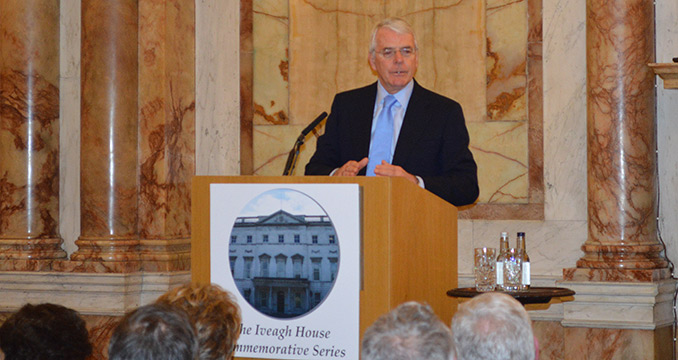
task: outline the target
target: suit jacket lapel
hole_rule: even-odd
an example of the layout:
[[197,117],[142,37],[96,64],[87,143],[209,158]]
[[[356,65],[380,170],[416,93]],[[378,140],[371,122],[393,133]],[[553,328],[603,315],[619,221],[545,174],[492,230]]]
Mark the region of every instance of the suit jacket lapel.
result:
[[355,107],[350,112],[352,120],[351,123],[351,137],[355,142],[353,145],[356,152],[356,162],[364,157],[368,156],[374,108],[377,91],[377,82],[363,89],[365,91],[358,96],[355,104],[350,105]]
[[423,134],[431,118],[427,108],[427,99],[424,95],[424,89],[415,81],[413,90],[403,122],[396,146],[392,163],[395,165],[404,165],[409,157],[416,149],[419,137]]

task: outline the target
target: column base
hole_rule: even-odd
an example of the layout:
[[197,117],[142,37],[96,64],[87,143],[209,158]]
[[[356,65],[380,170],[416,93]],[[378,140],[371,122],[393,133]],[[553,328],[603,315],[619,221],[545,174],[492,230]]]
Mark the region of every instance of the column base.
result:
[[80,272],[105,273],[124,273],[141,271],[141,261],[138,253],[139,243],[139,239],[135,238],[109,237],[105,238],[93,237],[80,237],[75,243],[78,247],[77,251],[71,255],[71,261],[66,261],[59,263],[55,263],[54,267],[55,271]]
[[563,270],[564,279],[572,281],[600,281],[623,282],[651,282],[664,280],[670,278],[670,272],[668,268],[668,262],[662,254],[663,247],[659,244],[611,245],[588,242],[581,247],[585,254],[582,258],[577,261],[577,267]]
[[138,261],[109,261],[93,258],[92,259],[80,260],[73,260],[53,261],[51,271],[69,273],[96,273],[100,274],[107,273],[117,273],[122,274],[139,272],[141,268],[141,263]]
[[140,240],[140,258],[142,262],[142,270],[150,272],[181,271],[188,271],[191,267],[191,239],[188,237],[165,239],[146,239]]
[[62,238],[34,238],[30,239],[24,238],[5,238],[0,240],[0,271],[43,271],[50,270],[52,261],[60,259],[67,260],[67,253],[61,248]]
[[150,272],[185,271],[190,270],[190,265],[191,246],[189,237],[166,239],[96,238],[81,238],[75,242],[79,249],[71,257],[71,261],[55,264],[55,271],[96,272],[100,273],[145,271]]
[[664,280],[670,278],[670,272],[668,268],[660,269],[619,269],[613,268],[607,269],[585,268],[569,268],[563,270],[563,279],[566,281],[598,281],[621,282],[654,282]]
[[629,269],[655,269],[668,268],[668,261],[662,256],[663,246],[659,244],[612,245],[593,244],[586,242],[581,248],[585,254],[577,263],[577,268],[597,268],[606,269],[610,268]]

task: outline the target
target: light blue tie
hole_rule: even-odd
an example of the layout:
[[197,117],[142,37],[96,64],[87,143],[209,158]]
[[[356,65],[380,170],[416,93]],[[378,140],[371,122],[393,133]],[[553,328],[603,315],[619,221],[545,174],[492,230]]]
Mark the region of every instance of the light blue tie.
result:
[[387,95],[384,99],[384,105],[376,120],[376,126],[374,134],[370,143],[369,155],[368,156],[369,160],[366,171],[366,176],[375,176],[374,171],[375,167],[385,160],[390,163],[392,158],[393,126],[393,112],[392,114],[393,105],[397,102],[395,97],[392,95]]

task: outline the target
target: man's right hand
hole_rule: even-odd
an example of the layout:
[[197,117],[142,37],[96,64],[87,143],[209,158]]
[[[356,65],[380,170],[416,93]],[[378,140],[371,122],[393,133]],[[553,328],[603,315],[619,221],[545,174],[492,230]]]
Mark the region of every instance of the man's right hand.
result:
[[350,160],[334,172],[333,176],[357,176],[358,172],[362,169],[367,166],[368,162],[367,156],[359,161]]

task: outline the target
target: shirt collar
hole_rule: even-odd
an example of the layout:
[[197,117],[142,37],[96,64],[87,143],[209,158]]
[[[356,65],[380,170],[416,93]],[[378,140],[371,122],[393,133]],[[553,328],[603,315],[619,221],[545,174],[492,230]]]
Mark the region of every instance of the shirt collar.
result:
[[[400,105],[401,106],[406,109],[412,94],[414,85],[414,80],[411,80],[405,87],[393,95],[397,100]],[[377,105],[381,104],[383,99],[389,94],[382,85],[380,81],[378,81],[378,86],[376,102]]]

